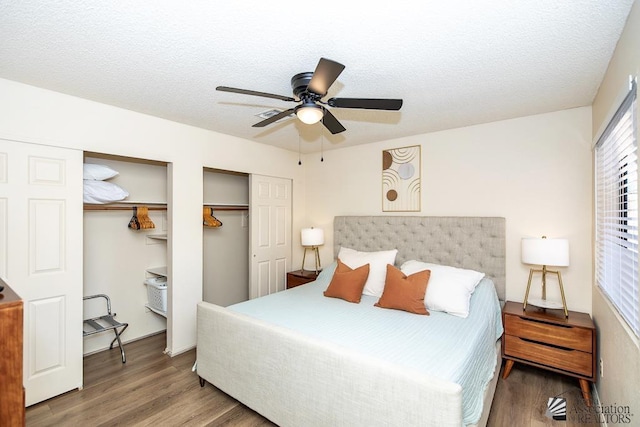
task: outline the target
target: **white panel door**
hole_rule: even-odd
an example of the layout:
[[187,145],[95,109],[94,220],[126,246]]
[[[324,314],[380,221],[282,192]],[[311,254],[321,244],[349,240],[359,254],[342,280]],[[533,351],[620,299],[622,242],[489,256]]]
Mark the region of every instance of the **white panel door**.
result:
[[251,220],[250,239],[250,284],[249,295],[251,299],[286,289],[286,275],[291,258],[291,180],[287,179],[256,175],[250,175],[250,216]]
[[0,139],[0,274],[24,300],[24,382],[26,390],[26,404],[30,405],[82,386],[82,260],[83,256],[82,231],[82,168],[83,156],[81,151],[22,143]]

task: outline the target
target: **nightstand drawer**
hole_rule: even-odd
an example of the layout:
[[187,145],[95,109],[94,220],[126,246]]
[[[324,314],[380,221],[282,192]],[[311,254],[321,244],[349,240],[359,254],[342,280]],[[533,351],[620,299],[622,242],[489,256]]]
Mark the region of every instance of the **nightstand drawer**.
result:
[[537,363],[566,371],[587,377],[592,377],[592,354],[576,350],[565,349],[546,345],[524,340],[515,336],[506,335],[504,351],[505,355]]
[[313,280],[307,278],[290,275],[287,278],[287,288],[291,288],[299,286],[308,283]]
[[553,324],[542,322],[535,319],[526,319],[518,316],[508,315],[508,320],[505,321],[505,334],[519,337],[535,341],[582,351],[588,353],[592,353],[592,330],[583,328]]
[[317,279],[319,272],[302,270],[298,270],[287,273],[287,280],[286,285],[287,289],[295,287],[309,283]]

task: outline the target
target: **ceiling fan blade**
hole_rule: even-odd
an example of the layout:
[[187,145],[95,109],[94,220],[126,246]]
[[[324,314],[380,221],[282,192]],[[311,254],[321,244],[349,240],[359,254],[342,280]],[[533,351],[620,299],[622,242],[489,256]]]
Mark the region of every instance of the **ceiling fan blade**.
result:
[[264,120],[253,125],[251,126],[254,127],[262,127],[266,126],[283,118],[293,113],[294,109],[292,108],[287,110],[286,110],[279,113]]
[[336,134],[345,131],[346,129],[327,108],[323,108],[324,114],[322,121],[323,125],[333,134]]
[[402,99],[382,99],[360,98],[332,98],[327,101],[327,104],[333,107],[344,108],[368,109],[387,110],[398,110],[402,107],[403,101]]
[[308,85],[307,90],[321,96],[325,96],[329,88],[335,81],[344,69],[345,66],[336,62],[325,58],[321,58]]
[[229,92],[242,94],[249,95],[264,97],[276,99],[284,101],[296,101],[294,98],[280,95],[262,92],[242,89],[223,86],[217,86],[216,90],[225,92]]

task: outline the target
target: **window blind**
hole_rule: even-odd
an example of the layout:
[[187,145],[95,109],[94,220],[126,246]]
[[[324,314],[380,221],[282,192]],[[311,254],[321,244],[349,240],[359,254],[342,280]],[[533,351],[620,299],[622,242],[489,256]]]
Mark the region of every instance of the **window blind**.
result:
[[640,337],[640,294],[638,280],[638,166],[636,100],[636,82],[632,81],[630,90],[596,145],[596,277],[597,283],[635,333]]

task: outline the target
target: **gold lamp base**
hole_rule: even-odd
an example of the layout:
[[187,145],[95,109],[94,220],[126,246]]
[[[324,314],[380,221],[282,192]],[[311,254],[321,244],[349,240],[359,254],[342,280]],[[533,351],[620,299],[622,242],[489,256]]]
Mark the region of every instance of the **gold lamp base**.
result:
[[[547,270],[546,266],[543,265],[542,269],[530,269],[529,278],[523,305],[523,311],[526,311],[527,305],[528,303],[543,308],[563,308],[566,318],[569,318],[568,313],[561,274],[559,271],[555,271]],[[562,305],[546,300],[546,273],[557,274],[562,300]],[[538,272],[542,273],[542,299],[529,302],[529,293],[534,272]]]
[[301,270],[305,271],[304,270],[306,255],[307,250],[310,249],[315,253],[315,272],[317,275],[321,268],[320,261],[319,250],[318,246],[313,246],[309,247],[305,246],[303,255],[302,266]]

